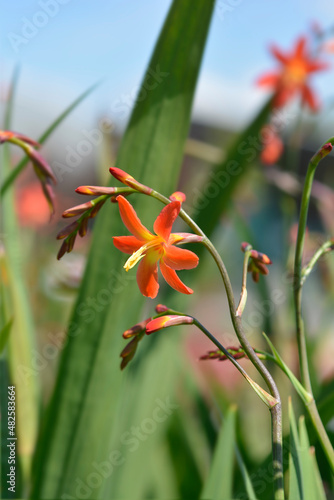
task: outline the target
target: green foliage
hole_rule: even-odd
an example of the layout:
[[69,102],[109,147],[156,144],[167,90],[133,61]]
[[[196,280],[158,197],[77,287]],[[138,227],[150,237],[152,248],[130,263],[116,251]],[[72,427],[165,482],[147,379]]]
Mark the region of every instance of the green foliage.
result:
[[[116,420],[124,385],[123,376],[120,372],[118,358],[122,345],[121,332],[137,320],[144,301],[136,288],[131,275],[127,276],[122,273],[123,256],[112,246],[111,234],[122,234],[123,228],[118,214],[109,212],[116,207],[109,206],[109,210],[105,206],[96,223],[91,251],[85,274],[74,311],[60,365],[58,378],[39,445],[35,468],[35,482],[31,498],[59,497],[63,494],[75,496],[78,485],[86,484],[94,470],[94,462],[100,463],[107,460],[117,434]],[[157,44],[148,69],[162,72],[156,88],[148,92],[146,98],[137,103],[122,142],[117,166],[168,195],[175,187],[181,162],[184,142],[188,132],[192,99],[213,6],[213,1],[201,2],[194,11],[192,1],[181,2],[174,1]],[[94,497],[106,498],[114,488],[114,476],[109,476],[89,494]],[[152,211],[152,199],[140,198],[140,215],[145,219]],[[95,299],[97,307],[91,308],[89,299]],[[134,405],[144,396],[138,391]],[[160,371],[164,372],[165,357],[160,364]],[[131,479],[126,477],[127,484],[131,484]],[[148,71],[144,78],[143,85],[148,77]]]
[[222,426],[221,429],[213,458],[208,479],[205,483],[201,494],[201,498],[206,499],[218,499],[229,500],[234,497],[232,495],[233,477],[233,473],[235,458],[235,448],[236,434],[235,430],[236,422],[236,408],[232,407],[227,414]]
[[326,496],[323,487],[319,471],[314,454],[314,450],[310,448],[308,437],[305,424],[304,417],[300,417],[299,424],[299,433],[296,422],[291,402],[290,401],[289,408],[290,429],[289,464],[289,500],[314,500],[312,499],[326,500]]

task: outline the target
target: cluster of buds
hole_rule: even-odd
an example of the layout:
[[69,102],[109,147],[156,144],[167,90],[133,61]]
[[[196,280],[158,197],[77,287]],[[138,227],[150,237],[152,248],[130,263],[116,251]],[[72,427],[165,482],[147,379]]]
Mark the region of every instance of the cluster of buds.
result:
[[127,330],[122,335],[124,339],[131,339],[122,351],[120,355],[122,359],[121,364],[122,371],[133,358],[136,352],[138,344],[145,334],[149,335],[153,333],[168,327],[184,324],[191,324],[195,321],[192,317],[184,315],[169,314],[175,311],[170,310],[167,306],[160,304],[156,306],[155,311],[160,316],[153,318],[151,317],[146,319]]
[[88,226],[89,219],[94,218],[102,207],[107,199],[108,195],[102,195],[97,198],[88,202],[71,208],[63,212],[62,217],[67,218],[74,217],[80,215],[79,219],[62,229],[57,235],[57,239],[61,240],[64,239],[57,256],[58,261],[66,252],[70,253],[73,249],[77,234],[83,237],[86,235]]
[[135,192],[141,192],[147,194],[151,193],[152,189],[145,186],[137,181],[129,174],[116,167],[108,169],[113,176],[127,186],[127,188],[108,187],[96,186],[80,186],[75,190],[78,194],[92,196],[98,196],[94,200],[78,205],[64,211],[61,217],[66,218],[80,216],[76,221],[62,229],[57,235],[57,239],[61,240],[64,239],[57,256],[58,260],[66,253],[70,253],[73,249],[77,234],[82,237],[86,235],[89,220],[95,217],[106,201],[109,197],[113,203],[119,194],[126,196]]
[[[228,359],[228,357],[221,350],[217,349],[218,350],[212,350],[203,355],[198,359],[202,360],[213,360],[224,361]],[[247,355],[244,350],[241,346],[237,347],[227,347],[226,349],[232,357],[236,360],[243,359],[241,358],[246,358],[248,359]],[[255,349],[254,351],[255,351],[259,358],[261,358],[265,357],[263,354]]]
[[[78,194],[98,197],[87,202],[68,209],[63,212],[62,217],[65,218],[80,216],[77,220],[64,228],[57,234],[57,239],[64,240],[58,252],[57,259],[61,259],[65,253],[70,253],[73,249],[77,234],[82,237],[86,235],[88,226],[88,220],[94,218],[107,200],[109,198],[112,203],[117,202],[117,197],[121,195],[125,197],[137,192],[149,195],[153,192],[152,188],[144,185],[139,182],[132,176],[126,172],[116,167],[112,167],[108,170],[112,176],[127,187],[107,187],[86,185],[80,186],[75,190]],[[178,201],[182,203],[186,200],[183,192],[175,192],[168,198],[172,201]]]
[[53,215],[55,211],[54,202],[55,197],[53,192],[52,183],[56,184],[56,179],[49,165],[36,149],[42,146],[37,142],[24,135],[10,131],[4,131],[0,130],[0,144],[7,142],[17,145],[27,154],[31,161],[35,172],[41,184],[42,189],[50,209],[51,215]]
[[250,258],[248,266],[248,272],[251,272],[253,280],[257,283],[259,279],[260,274],[265,275],[269,275],[269,270],[266,266],[272,264],[271,259],[266,255],[253,249],[249,250],[251,247],[246,241],[241,244],[241,249],[243,252],[250,251]]

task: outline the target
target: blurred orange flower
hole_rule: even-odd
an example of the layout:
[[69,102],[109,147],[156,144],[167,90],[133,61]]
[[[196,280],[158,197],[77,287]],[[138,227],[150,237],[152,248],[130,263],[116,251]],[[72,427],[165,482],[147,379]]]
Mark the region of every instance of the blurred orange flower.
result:
[[269,141],[264,144],[260,157],[262,162],[266,165],[270,165],[276,163],[282,154],[284,149],[284,145],[282,140],[276,132],[272,132],[272,134]]
[[305,37],[300,37],[297,41],[294,48],[291,53],[284,54],[281,50],[274,46],[270,49],[272,54],[282,66],[275,72],[267,73],[257,81],[259,85],[268,87],[273,89],[275,93],[273,103],[274,107],[278,108],[282,107],[298,94],[301,96],[302,104],[309,106],[311,110],[317,111],[319,104],[315,95],[309,86],[308,81],[310,74],[328,68],[327,64],[312,57],[307,49],[307,41]]
[[50,215],[48,203],[43,194],[40,184],[38,182],[34,182],[21,188],[19,187],[16,205],[16,209],[21,226],[38,227],[46,225],[49,221]]

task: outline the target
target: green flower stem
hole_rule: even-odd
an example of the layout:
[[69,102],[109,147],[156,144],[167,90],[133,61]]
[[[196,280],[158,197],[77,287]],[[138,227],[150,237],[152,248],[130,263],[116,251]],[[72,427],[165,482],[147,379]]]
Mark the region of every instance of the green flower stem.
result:
[[[294,281],[293,285],[295,312],[296,328],[301,378],[303,386],[312,396],[312,401],[305,406],[317,433],[319,440],[331,466],[334,472],[334,451],[320,417],[314,400],[310,378],[308,363],[306,343],[301,307],[302,297],[302,285],[305,280],[302,269],[302,261],[309,204],[313,180],[316,168],[320,161],[331,152],[334,141],[334,137],[325,142],[311,159],[308,167],[302,196],[297,239],[296,248],[294,270]],[[312,260],[310,271],[318,258]]]
[[[283,477],[283,460],[282,451],[283,447],[282,434],[282,412],[280,396],[276,385],[271,375],[265,366],[255,353],[247,338],[243,328],[240,316],[237,315],[232,286],[225,266],[219,254],[213,244],[199,227],[184,210],[181,210],[179,215],[196,234],[203,237],[202,243],[210,253],[214,259],[217,265],[224,283],[228,301],[232,323],[240,343],[250,360],[265,381],[270,391],[270,394],[279,402],[270,409],[272,421],[272,441],[274,477],[274,500],[284,500]],[[171,201],[156,191],[152,191],[151,196],[166,204]]]
[[332,239],[327,241],[326,241],[315,253],[307,265],[303,268],[301,276],[300,284],[302,287],[306,279],[312,271],[314,267],[317,262],[324,254],[329,252],[334,249],[334,240]]
[[260,398],[270,409],[280,403],[276,399],[271,396],[259,386],[251,379],[247,373],[243,368],[234,358],[224,346],[200,323],[196,318],[192,317],[196,326],[217,346],[232,363],[255,391]]

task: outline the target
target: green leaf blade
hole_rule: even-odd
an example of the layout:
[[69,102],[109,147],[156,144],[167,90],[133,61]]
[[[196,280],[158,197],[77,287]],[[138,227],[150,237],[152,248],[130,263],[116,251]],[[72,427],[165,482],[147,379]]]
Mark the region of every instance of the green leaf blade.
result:
[[231,407],[222,426],[218,439],[208,479],[206,481],[200,498],[205,499],[216,499],[229,500],[233,497],[232,493],[233,479],[233,472],[235,457],[236,427],[236,408]]
[[[113,247],[111,235],[124,234],[124,229],[118,214],[110,212],[116,207],[110,206],[102,210],[96,223],[90,256],[72,319],[68,340],[61,359],[59,374],[35,464],[35,475],[36,479],[32,493],[33,499],[60,497],[64,495],[77,496],[78,482],[83,481],[93,472],[92,461],[100,462],[108,459],[115,434],[115,420],[122,390],[122,375],[119,370],[119,353],[123,345],[121,333],[132,324],[136,323],[144,301],[136,287],[134,273],[125,273],[122,267],[125,257]],[[213,6],[213,1],[200,2],[195,10],[191,0],[173,3],[152,57],[144,82],[152,69],[168,73],[155,88],[147,92],[146,98],[137,102],[122,143],[117,166],[130,173],[142,182],[162,191],[168,195],[175,189],[183,151],[184,141],[188,132],[192,100]],[[133,206],[140,207],[139,214],[141,218],[149,218],[155,203],[149,197],[133,198]],[[111,490],[112,476],[95,488],[91,488],[90,496],[97,498]],[[92,307],[90,300],[95,300],[96,308]]]

